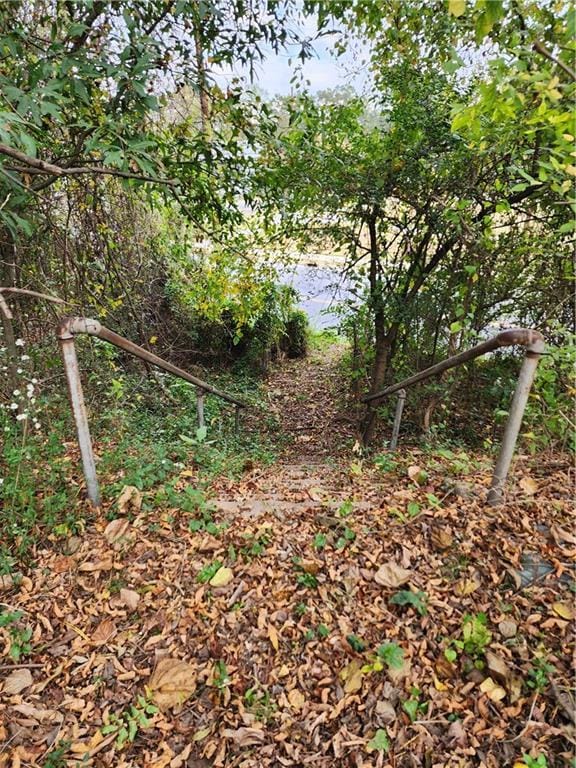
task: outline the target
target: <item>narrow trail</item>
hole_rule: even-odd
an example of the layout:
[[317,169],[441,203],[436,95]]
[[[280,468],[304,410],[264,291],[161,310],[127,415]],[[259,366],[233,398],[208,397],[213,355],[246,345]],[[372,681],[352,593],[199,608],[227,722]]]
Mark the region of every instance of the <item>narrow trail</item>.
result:
[[[550,768],[567,765],[573,744],[573,703],[570,692],[574,616],[569,562],[576,552],[572,524],[572,482],[564,470],[565,456],[542,473],[542,456],[534,468],[519,461],[505,507],[487,510],[483,502],[492,464],[486,457],[405,449],[379,465],[353,453],[354,431],[346,417],[345,392],[338,371],[340,348],[334,346],[307,359],[280,363],[268,380],[269,407],[251,427],[295,435],[272,468],[248,467],[239,480],[218,479],[199,510],[180,508],[172,501],[158,503],[153,491],[133,507],[115,503],[76,536],[39,547],[19,581],[0,582],[2,602],[23,616],[13,626],[0,628],[0,768],[77,768],[332,768],[498,768],[517,763],[523,753],[546,754]],[[23,665],[13,665],[8,651],[25,636],[30,646]],[[178,489],[194,488],[195,470],[190,466],[178,478]],[[474,617],[475,647],[463,648],[467,617]],[[456,479],[475,485],[465,499],[449,488]],[[528,556],[539,571],[526,582],[522,570]],[[142,719],[142,708],[153,700],[159,708]]]

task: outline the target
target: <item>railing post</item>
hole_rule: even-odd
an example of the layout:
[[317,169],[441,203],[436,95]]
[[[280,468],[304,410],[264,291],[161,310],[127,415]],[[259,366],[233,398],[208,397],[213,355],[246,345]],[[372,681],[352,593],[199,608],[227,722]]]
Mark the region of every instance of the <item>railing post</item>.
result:
[[78,439],[88,496],[94,507],[99,508],[101,503],[94,456],[88,422],[79,369],[73,334],[69,331],[65,331],[59,338],[68,386],[69,393]]
[[197,388],[197,408],[198,428],[201,429],[205,426],[204,405],[205,391],[201,388]]
[[523,416],[540,357],[544,350],[544,340],[538,339],[527,347],[525,357],[519,375],[509,412],[509,416],[505,428],[498,458],[494,471],[490,488],[486,502],[491,506],[499,506],[502,502],[503,492],[510,467]]
[[391,451],[396,450],[399,434],[401,424],[402,414],[406,398],[406,390],[401,388],[398,392],[398,396],[395,413],[392,435],[389,447]]

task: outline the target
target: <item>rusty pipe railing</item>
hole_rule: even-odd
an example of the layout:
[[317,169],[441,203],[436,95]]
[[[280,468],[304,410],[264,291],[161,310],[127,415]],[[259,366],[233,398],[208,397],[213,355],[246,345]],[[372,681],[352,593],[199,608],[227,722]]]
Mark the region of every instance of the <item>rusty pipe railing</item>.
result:
[[197,390],[197,410],[199,427],[204,427],[204,397],[206,393],[214,395],[234,405],[236,409],[235,424],[237,428],[240,408],[247,407],[245,403],[213,386],[106,328],[97,320],[81,317],[69,317],[61,320],[57,327],[57,336],[60,342],[73,414],[75,422],[88,496],[94,506],[99,508],[101,501],[94,455],[82,387],[79,368],[74,341],[74,337],[79,334],[87,334],[101,339],[196,386]]
[[397,408],[391,448],[395,448],[398,435],[403,404],[401,394],[405,388],[502,347],[518,345],[526,347],[525,359],[520,371],[503,436],[499,455],[494,470],[487,501],[489,505],[496,506],[502,503],[503,492],[510,467],[524,412],[539,360],[544,351],[544,339],[541,333],[533,329],[518,329],[504,330],[492,338],[467,350],[438,363],[379,392],[363,397],[362,401],[368,404],[381,399],[396,392],[400,393],[400,398]]

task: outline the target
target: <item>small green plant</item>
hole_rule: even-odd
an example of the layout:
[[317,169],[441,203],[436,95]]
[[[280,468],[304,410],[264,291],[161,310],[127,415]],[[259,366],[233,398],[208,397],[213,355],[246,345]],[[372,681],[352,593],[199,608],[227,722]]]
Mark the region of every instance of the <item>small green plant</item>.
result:
[[346,637],[347,642],[354,651],[358,653],[362,653],[366,647],[364,642],[354,634],[351,634]]
[[390,746],[390,742],[387,733],[384,729],[378,729],[375,734],[373,738],[368,742],[367,746],[369,750],[373,750],[378,751],[385,753],[389,752]]
[[321,551],[326,547],[328,539],[325,534],[319,532],[315,536],[313,542],[313,546],[317,551]]
[[107,722],[101,729],[101,733],[104,735],[116,733],[116,748],[120,750],[128,743],[132,743],[135,739],[137,734],[140,729],[144,730],[151,727],[151,723],[147,716],[157,714],[158,708],[150,702],[144,696],[139,696],[135,705],[131,705],[129,709],[117,714],[111,714]]
[[404,664],[404,651],[396,642],[381,644],[377,650],[377,657],[384,665],[391,669],[401,669]]
[[309,588],[316,588],[318,585],[318,581],[317,577],[313,574],[304,572],[298,575],[297,580],[298,585],[303,586]]
[[421,509],[420,504],[414,501],[410,501],[407,505],[407,513],[410,518],[414,518],[420,513]]
[[9,657],[15,662],[19,662],[22,657],[32,653],[32,648],[30,642],[32,635],[32,629],[17,626],[17,624],[23,616],[22,612],[17,611],[5,612],[0,613],[0,628],[6,627],[10,641]]
[[217,560],[203,567],[197,574],[196,579],[199,583],[205,583],[209,582],[223,565],[223,563],[219,560]]
[[545,653],[535,656],[528,673],[528,677],[525,684],[530,688],[539,692],[543,692],[549,684],[549,676],[554,671],[554,667],[548,663]]
[[392,472],[396,470],[398,466],[398,462],[395,458],[388,454],[378,454],[374,459],[374,464],[376,468],[383,472]]
[[354,541],[356,537],[356,533],[352,529],[345,525],[342,535],[338,538],[335,545],[337,550],[341,550],[346,548],[350,543]]
[[400,590],[394,594],[390,600],[390,603],[402,606],[411,604],[421,617],[427,615],[427,605],[428,597],[426,593],[422,591],[413,592],[409,590]]
[[435,494],[431,493],[426,493],[426,496],[429,506],[433,508],[438,508],[441,506],[441,502]]
[[452,639],[451,646],[445,650],[444,654],[447,660],[451,662],[455,661],[459,652],[463,652],[476,659],[483,655],[492,640],[492,634],[487,627],[487,618],[485,613],[479,613],[474,615],[469,614],[465,614],[462,620],[461,639]]
[[66,761],[64,756],[68,751],[72,741],[59,741],[54,749],[47,753],[41,768],[66,768]]
[[218,660],[214,663],[212,682],[213,686],[220,690],[222,690],[230,685],[231,679],[225,663],[223,660]]
[[246,708],[255,718],[258,722],[266,723],[272,719],[277,709],[276,703],[272,700],[268,691],[256,687],[252,687],[246,691],[244,697]]
[[523,754],[522,759],[526,766],[526,768],[548,768],[548,764],[546,756],[544,754],[540,753],[537,757],[533,757],[527,754]]
[[308,609],[308,608],[305,603],[300,602],[295,606],[294,611],[294,612],[297,617],[301,617],[305,615]]
[[348,517],[353,511],[353,502],[349,500],[345,500],[339,507],[336,513],[337,516],[342,519]]
[[325,625],[324,624],[320,624],[317,629],[317,633],[320,638],[323,639],[327,638],[329,636],[330,632],[329,628]]
[[250,534],[246,536],[247,544],[240,548],[240,553],[245,562],[249,562],[253,559],[263,554],[271,541],[271,534],[268,530],[257,536]]
[[417,718],[418,714],[427,712],[429,703],[420,701],[421,692],[418,688],[412,687],[410,692],[411,694],[410,698],[403,702],[402,707],[409,717],[411,722],[414,722]]

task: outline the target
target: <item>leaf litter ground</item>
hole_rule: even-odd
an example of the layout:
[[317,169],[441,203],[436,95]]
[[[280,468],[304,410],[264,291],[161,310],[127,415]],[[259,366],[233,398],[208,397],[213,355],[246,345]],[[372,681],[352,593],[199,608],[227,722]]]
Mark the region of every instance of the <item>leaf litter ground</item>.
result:
[[[14,582],[4,576],[0,598],[11,620],[0,627],[0,766],[102,766],[162,768],[313,766],[523,766],[522,755],[546,756],[548,766],[569,765],[574,742],[574,705],[570,687],[574,633],[573,584],[576,543],[571,524],[571,480],[567,457],[518,458],[506,505],[493,511],[482,504],[492,465],[485,457],[406,449],[376,465],[353,452],[354,435],[339,386],[337,348],[306,361],[287,361],[270,376],[267,415],[277,416],[276,427],[294,437],[273,469],[249,468],[240,481],[216,480],[212,487],[213,533],[189,530],[189,517],[176,508],[141,512],[139,494],[125,491],[117,519],[97,518],[80,537],[34,552],[34,565]],[[194,483],[194,472],[184,471],[181,486]]]

